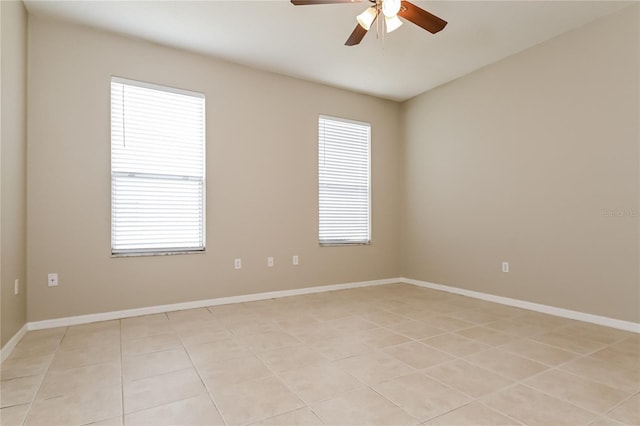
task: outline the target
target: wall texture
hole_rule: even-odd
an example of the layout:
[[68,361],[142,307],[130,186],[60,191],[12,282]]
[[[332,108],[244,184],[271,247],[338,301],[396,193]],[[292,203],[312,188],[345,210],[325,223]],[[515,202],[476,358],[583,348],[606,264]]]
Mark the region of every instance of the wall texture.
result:
[[[640,322],[639,245],[639,94],[640,90],[638,4],[599,20],[408,101],[403,106],[404,150],[403,273],[406,277],[636,322]],[[511,273],[501,273],[501,261],[510,261]]]
[[[1,138],[0,157],[1,161],[0,224],[0,274],[1,278],[0,299],[0,347],[4,345],[26,322],[26,170],[27,124],[26,120],[27,74],[27,14],[21,2],[9,1],[0,1],[1,75]],[[14,280],[19,278],[21,287],[18,295],[14,294]]]
[[[28,321],[227,296],[385,278],[397,277],[400,270],[400,121],[400,104],[252,69],[144,42],[30,16],[29,20],[28,179]],[[110,258],[110,110],[109,90],[111,75],[203,92],[207,100],[207,254],[126,258]],[[320,113],[371,122],[372,128],[372,244],[368,246],[319,248],[317,238],[317,120]],[[48,272],[59,273],[59,287],[46,287]],[[242,258],[243,268],[238,271],[233,269],[233,258]],[[275,256],[275,268],[266,268],[267,256]],[[300,266],[291,266],[291,255],[300,255]]]

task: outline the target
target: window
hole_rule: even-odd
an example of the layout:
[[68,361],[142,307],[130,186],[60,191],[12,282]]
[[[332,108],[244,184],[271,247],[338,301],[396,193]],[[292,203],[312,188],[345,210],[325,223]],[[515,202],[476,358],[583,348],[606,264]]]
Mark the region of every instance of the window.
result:
[[370,124],[326,116],[319,116],[319,240],[321,245],[333,245],[366,244],[370,243]]
[[111,237],[112,255],[191,252],[203,251],[205,246],[205,100],[202,94],[122,79],[114,77],[111,81]]

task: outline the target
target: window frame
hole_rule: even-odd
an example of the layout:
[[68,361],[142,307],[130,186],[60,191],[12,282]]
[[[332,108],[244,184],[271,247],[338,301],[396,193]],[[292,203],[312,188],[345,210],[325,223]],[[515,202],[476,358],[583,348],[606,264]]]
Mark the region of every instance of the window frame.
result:
[[[206,150],[207,143],[206,132],[206,97],[203,93],[142,81],[115,76],[111,76],[109,83],[109,115],[110,131],[109,135],[110,161],[110,253],[112,258],[125,257],[136,257],[169,255],[202,254],[206,252]],[[177,181],[184,180],[201,181],[202,194],[201,209],[202,246],[185,248],[175,247],[126,249],[114,249],[114,198],[113,141],[113,106],[112,87],[113,83],[128,85],[168,93],[194,97],[202,99],[202,175],[199,180],[192,176],[172,174],[154,174],[155,178]],[[125,175],[132,177],[149,178],[150,174],[137,172],[116,172],[116,174]]]
[[[323,114],[319,114],[318,119],[318,159],[317,163],[318,167],[318,241],[320,247],[364,246],[372,245],[372,182],[371,178],[372,142],[372,123]],[[367,135],[367,159],[366,157],[367,166],[367,239],[359,240],[355,239],[351,240],[347,239],[343,240],[333,239],[327,239],[323,240],[320,235],[321,231],[321,222],[320,201],[321,189],[320,178],[321,158],[320,154],[321,142],[321,120],[340,122],[366,127]]]

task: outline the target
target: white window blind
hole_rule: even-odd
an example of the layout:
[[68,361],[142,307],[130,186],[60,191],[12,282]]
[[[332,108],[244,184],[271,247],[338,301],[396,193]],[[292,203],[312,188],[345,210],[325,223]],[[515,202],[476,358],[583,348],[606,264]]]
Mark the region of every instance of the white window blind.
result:
[[366,244],[370,243],[370,124],[326,116],[319,116],[319,240],[321,245]]
[[202,251],[205,246],[205,100],[202,94],[122,79],[114,77],[111,82],[111,237],[113,254]]

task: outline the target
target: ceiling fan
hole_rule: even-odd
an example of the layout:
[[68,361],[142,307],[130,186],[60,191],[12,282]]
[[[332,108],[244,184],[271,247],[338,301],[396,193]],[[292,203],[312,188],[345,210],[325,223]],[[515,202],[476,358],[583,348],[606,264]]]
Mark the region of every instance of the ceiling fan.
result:
[[[399,17],[403,18],[434,34],[442,30],[448,24],[444,20],[405,0],[369,0],[373,5],[356,17],[358,23],[354,30],[345,43],[349,47],[360,43],[380,13],[384,14],[386,31],[389,32],[393,31],[401,26],[402,22]],[[353,3],[362,1],[364,0],[291,0],[291,3],[297,6],[302,5],[334,4],[339,3]]]

